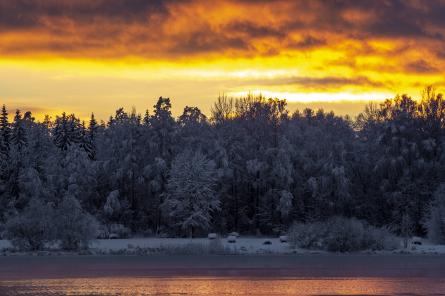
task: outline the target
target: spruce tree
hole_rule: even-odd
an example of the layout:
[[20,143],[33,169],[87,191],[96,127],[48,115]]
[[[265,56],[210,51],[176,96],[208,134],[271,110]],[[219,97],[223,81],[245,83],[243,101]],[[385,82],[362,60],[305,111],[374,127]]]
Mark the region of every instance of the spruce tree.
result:
[[90,119],[89,124],[86,141],[88,144],[88,150],[87,152],[90,159],[95,160],[96,156],[96,139],[98,127],[97,122],[95,118],[94,113],[92,113]]
[[11,139],[13,144],[16,148],[19,154],[21,153],[27,142],[26,135],[26,131],[23,123],[22,116],[20,110],[16,110],[13,123],[12,126],[12,135]]
[[1,156],[7,159],[9,155],[10,141],[10,132],[11,134],[10,125],[8,119],[8,113],[5,105],[3,105],[2,108],[0,116],[0,150]]

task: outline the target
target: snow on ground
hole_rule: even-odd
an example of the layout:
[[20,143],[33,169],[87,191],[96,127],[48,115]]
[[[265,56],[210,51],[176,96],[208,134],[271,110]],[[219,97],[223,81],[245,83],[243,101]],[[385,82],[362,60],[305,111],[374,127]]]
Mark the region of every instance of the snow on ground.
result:
[[[216,244],[220,248],[225,250],[229,253],[232,252],[238,254],[269,254],[267,253],[280,254],[291,253],[293,250],[289,247],[288,243],[283,243],[277,238],[238,238],[235,243],[229,243],[225,237],[217,240],[210,240],[207,238],[195,238],[191,239],[187,238],[132,238],[130,239],[120,239],[110,240],[108,239],[98,240],[93,243],[92,247],[103,251],[116,251],[124,249],[145,248],[164,250],[171,250],[173,253],[175,248],[182,250],[189,246],[204,247],[212,247],[212,244]],[[271,244],[264,244],[267,240]]]
[[[139,249],[148,250],[148,253],[172,253],[189,254],[210,253],[239,254],[284,254],[294,252],[287,243],[283,243],[277,238],[238,238],[235,243],[229,243],[226,238],[211,240],[207,238],[130,238],[126,239],[100,239],[93,241],[90,247],[92,251],[100,253],[133,253],[137,254]],[[0,250],[12,247],[10,242],[5,240],[0,240]]]
[[[410,253],[421,254],[426,253],[430,253],[445,254],[445,245],[437,245],[433,244],[427,240],[425,239],[421,239],[417,238],[419,239],[412,240],[407,250],[400,250],[401,252],[406,251]],[[412,243],[415,241],[422,243],[420,245]]]
[[[210,253],[223,254],[293,254],[291,253],[305,254],[328,253],[323,251],[316,251],[291,248],[288,243],[283,243],[277,238],[240,237],[236,239],[236,243],[229,243],[226,237],[215,240],[210,240],[207,238],[139,238],[117,239],[99,239],[94,241],[91,246],[92,253],[103,254],[160,254],[164,253],[171,254],[188,254],[193,255]],[[376,252],[366,251],[360,253],[378,253],[389,254],[393,253],[416,254],[445,254],[445,245],[435,245],[424,239],[416,239],[411,241],[407,249],[402,248],[392,251],[380,251]],[[0,251],[11,247],[10,241],[5,240],[0,240]],[[265,244],[266,241],[270,243]]]
[[[189,245],[202,246],[208,246],[215,240],[210,240],[206,238],[196,238],[192,239],[180,238],[132,238],[128,239],[122,239],[108,240],[110,239],[97,240],[91,247],[106,252],[114,252],[119,250],[141,248],[158,249],[158,252],[162,252],[162,250],[170,250],[170,253],[174,253],[176,248],[180,252]],[[235,243],[229,243],[226,238],[219,239],[220,244],[227,250],[231,251],[235,254],[276,254],[307,253],[326,253],[328,252],[300,249],[294,249],[290,247],[288,243],[283,243],[277,238],[268,238],[242,237],[237,239]],[[416,239],[415,241],[422,243],[420,245],[410,242],[407,249],[402,248],[392,251],[379,251],[376,253],[402,253],[425,254],[445,254],[445,245],[435,245],[425,239]],[[267,241],[272,244],[264,244]],[[366,250],[364,253],[368,253]]]
[[0,250],[11,247],[11,245],[9,241],[7,240],[0,240]]

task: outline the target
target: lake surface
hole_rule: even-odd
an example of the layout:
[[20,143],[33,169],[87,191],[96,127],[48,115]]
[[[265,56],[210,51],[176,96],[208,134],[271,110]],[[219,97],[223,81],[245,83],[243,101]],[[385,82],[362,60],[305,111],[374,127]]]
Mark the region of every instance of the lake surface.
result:
[[445,256],[411,255],[319,255],[269,256],[137,256],[51,256],[47,257],[33,256],[0,257],[0,295],[187,295],[445,295]]
[[47,279],[16,281],[8,281],[1,283],[0,295],[445,295],[445,282],[420,278],[401,279],[387,278],[310,278],[306,279],[296,278],[277,279],[259,278],[205,278],[201,277],[185,278],[121,278],[86,278],[64,279]]

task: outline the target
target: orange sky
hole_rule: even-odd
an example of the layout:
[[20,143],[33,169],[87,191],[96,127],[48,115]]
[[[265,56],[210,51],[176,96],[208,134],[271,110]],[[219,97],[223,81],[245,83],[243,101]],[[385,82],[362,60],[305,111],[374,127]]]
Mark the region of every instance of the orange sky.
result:
[[356,114],[366,102],[391,97],[398,93],[406,93],[418,98],[423,87],[433,83],[441,92],[445,85],[445,1],[398,0],[351,1],[269,1],[261,0],[213,1],[76,0],[1,0],[0,5],[0,101],[12,109],[32,110],[39,117],[45,113],[56,114],[64,110],[86,118],[92,110],[100,118],[105,119],[119,107],[136,107],[139,112],[152,108],[157,96],[172,97],[174,114],[178,114],[185,105],[199,106],[206,114],[218,94],[242,95],[250,91],[287,99],[292,109],[308,106],[333,109],[340,114]]

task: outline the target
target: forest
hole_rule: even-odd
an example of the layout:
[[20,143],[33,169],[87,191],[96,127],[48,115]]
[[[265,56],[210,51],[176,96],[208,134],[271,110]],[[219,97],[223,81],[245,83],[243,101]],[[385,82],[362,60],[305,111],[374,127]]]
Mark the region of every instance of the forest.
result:
[[[34,119],[32,113],[18,110],[9,118],[7,107],[3,106],[0,116],[0,233],[40,235],[54,223],[65,229],[73,228],[84,229],[79,235],[88,235],[92,224],[96,225],[101,237],[117,232],[121,236],[135,235],[184,237],[206,235],[210,232],[225,233],[234,231],[251,235],[278,235],[287,231],[292,223],[309,223],[326,220],[335,216],[359,219],[376,227],[386,227],[396,234],[427,235],[427,221],[433,215],[445,218],[445,99],[431,87],[426,87],[420,100],[415,100],[407,95],[401,95],[378,104],[371,103],[355,118],[337,116],[332,112],[307,109],[290,113],[285,100],[273,99],[252,95],[240,98],[218,97],[208,117],[195,107],[186,107],[178,119],[172,116],[170,99],[161,96],[153,108],[140,115],[135,109],[128,112],[121,108],[105,122],[96,120],[93,113],[88,123],[81,121],[76,115],[63,113],[53,119],[48,116],[41,122]],[[76,244],[76,238],[70,237],[64,240],[69,248]],[[30,239],[29,244],[38,243]]]

